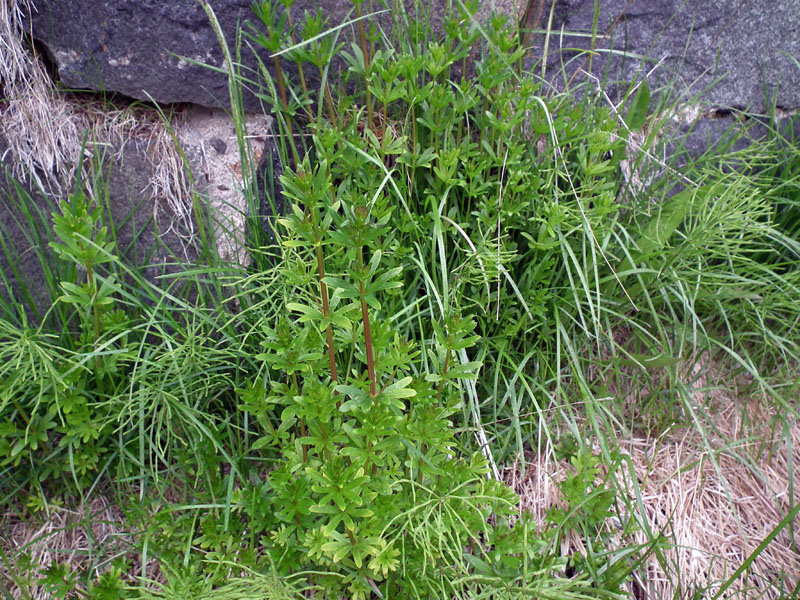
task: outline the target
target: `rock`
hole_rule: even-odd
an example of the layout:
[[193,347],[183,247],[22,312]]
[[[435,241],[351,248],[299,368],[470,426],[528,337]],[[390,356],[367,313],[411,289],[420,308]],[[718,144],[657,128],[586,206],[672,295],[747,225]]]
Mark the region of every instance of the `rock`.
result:
[[[217,252],[220,258],[244,266],[249,264],[250,258],[245,247],[246,220],[249,215],[261,212],[262,203],[258,186],[244,178],[237,136],[232,119],[223,110],[200,107],[192,107],[177,126],[177,135],[192,170],[197,190],[208,198],[208,202]],[[257,169],[275,151],[271,132],[272,119],[257,112],[245,115],[247,152]],[[245,167],[244,175],[251,172]]]
[[[0,271],[5,274],[3,281],[4,285],[0,285],[0,297],[5,301],[11,301],[24,309],[27,318],[34,322],[40,318],[43,310],[47,307],[55,291],[49,288],[45,279],[40,259],[48,252],[34,243],[31,234],[30,221],[26,217],[23,208],[28,198],[35,197],[39,200],[36,205],[29,208],[35,230],[45,235],[50,225],[47,219],[50,211],[56,207],[51,203],[41,202],[42,196],[36,196],[31,187],[20,184],[11,175],[11,165],[6,140],[0,135],[0,236],[3,241],[3,250],[0,254]],[[37,206],[41,207],[40,211],[36,211]]]
[[[772,103],[788,114],[800,108],[800,68],[791,57],[800,57],[800,4],[794,0],[763,2],[747,0],[601,0],[597,23],[596,55],[591,62],[591,70],[612,94],[615,82],[626,82],[646,73],[653,88],[672,84],[672,91],[687,100],[699,97],[705,90],[703,112],[710,108],[732,108],[758,114],[768,113]],[[108,0],[34,0],[38,10],[30,22],[33,35],[47,51],[63,83],[69,87],[94,89],[167,103],[185,102],[216,108],[229,107],[227,74],[195,64],[202,63],[224,70],[223,54],[205,11],[198,0]],[[547,57],[549,77],[558,84],[565,76],[573,83],[588,80],[580,69],[589,69],[589,61],[574,50],[592,45],[585,34],[593,29],[595,0],[495,0],[481,3],[482,18],[493,8],[538,29],[547,26],[552,8],[553,22]],[[237,23],[256,20],[249,0],[210,0],[229,45],[235,44]],[[351,0],[297,0],[292,7],[293,22],[300,26],[305,11],[321,9],[331,27],[355,17]],[[433,26],[439,25],[449,0],[431,1]],[[245,48],[242,53],[245,70],[257,68],[257,59]],[[250,90],[243,96],[247,109],[260,109],[258,98]],[[268,52],[262,49],[258,55],[274,76],[274,68]],[[536,36],[534,56],[542,56],[544,35]],[[283,63],[289,78],[297,79],[295,66]],[[341,59],[333,63],[331,77],[344,68]],[[385,13],[376,19],[384,28],[389,26],[390,18]],[[355,27],[342,29],[343,39],[352,39]],[[311,68],[305,70],[311,87],[317,83]],[[412,15],[413,0],[406,0],[407,10]]]
[[[558,89],[586,84],[595,89],[600,87],[614,102],[619,101],[631,81],[646,77],[654,96],[666,96],[667,105],[677,105],[681,113],[698,115],[695,120],[682,122],[669,136],[677,136],[669,146],[669,151],[696,157],[722,140],[731,128],[745,133],[737,148],[767,133],[766,124],[776,129],[797,129],[798,119],[792,119],[800,107],[800,68],[793,57],[800,57],[800,4],[794,0],[759,1],[747,0],[600,0],[597,16],[594,0],[533,0],[522,20],[528,29],[541,30],[546,28],[552,11],[551,33],[547,46],[547,78]],[[545,35],[539,30],[532,39],[531,63],[542,58],[545,48]],[[597,35],[591,60],[586,52],[592,45],[591,34],[595,17]],[[676,156],[676,164],[681,164],[687,158]]]
[[[796,111],[800,106],[800,68],[795,61],[800,55],[800,4],[795,0],[758,1],[740,0],[601,0],[596,31],[602,35],[594,47],[598,53],[592,60],[591,70],[596,77],[612,83],[630,81],[638,76],[647,75],[652,87],[675,82],[677,92],[687,100],[704,94],[704,100],[709,107],[741,110],[765,115],[773,104],[784,111]],[[561,64],[565,65],[566,77],[574,82],[585,81],[587,77],[578,70],[589,70],[589,64],[585,56],[578,58],[573,48],[590,48],[590,39],[570,34],[592,32],[595,0],[554,0],[553,20],[548,52],[548,68],[554,81],[562,81]],[[526,16],[528,26],[546,28],[552,0],[535,0]],[[539,57],[543,49],[543,35],[539,33],[536,43]],[[648,57],[644,62],[636,56]]]
[[218,154],[224,155],[227,150],[227,145],[224,141],[217,137],[212,137],[209,141],[212,147],[216,150]]
[[[189,102],[207,106],[225,107],[230,105],[226,75],[194,63],[204,63],[217,68],[223,67],[223,57],[217,37],[201,4],[196,0],[126,0],[103,2],[92,0],[35,0],[37,12],[31,17],[33,37],[43,45],[56,68],[62,83],[68,87],[120,93],[141,100],[153,99],[163,103]],[[226,0],[212,2],[221,26],[231,42],[235,40],[234,33],[237,22],[251,17],[251,0]]]
[[[209,107],[225,108],[230,106],[226,73],[196,64],[205,63],[217,69],[225,69],[219,41],[201,4],[195,0],[35,0],[37,11],[32,17],[32,36],[44,46],[62,81],[67,87],[120,93],[141,100],[151,99],[163,103],[191,103]],[[235,48],[237,23],[256,21],[251,0],[210,0],[210,4],[219,22],[229,46]],[[352,0],[297,0],[292,7],[294,23],[302,23],[305,11],[321,9],[332,27],[354,18]],[[241,52],[245,73],[258,72],[258,62],[246,46]],[[484,12],[496,3],[501,9],[515,12],[514,4],[526,0],[496,0],[482,3]],[[433,1],[433,23],[440,23],[448,0]],[[260,109],[260,102],[252,92],[246,91],[243,100],[247,109]],[[273,61],[266,50],[260,50],[259,57],[275,76]],[[344,68],[343,60],[334,62],[332,75]],[[378,21],[387,28],[391,19],[384,12]],[[313,83],[316,75],[309,67],[307,75]],[[296,67],[290,64],[286,71],[296,73]],[[346,27],[344,40],[352,29]],[[405,0],[411,8],[415,1]]]

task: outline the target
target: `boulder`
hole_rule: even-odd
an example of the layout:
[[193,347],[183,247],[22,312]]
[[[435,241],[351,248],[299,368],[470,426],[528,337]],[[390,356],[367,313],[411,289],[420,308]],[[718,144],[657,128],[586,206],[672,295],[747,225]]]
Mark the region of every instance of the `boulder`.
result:
[[[67,87],[118,93],[141,100],[153,99],[163,103],[185,102],[214,107],[224,107],[229,105],[226,75],[194,63],[204,63],[217,68],[223,67],[223,58],[218,39],[201,4],[195,0],[126,0],[103,2],[92,0],[35,0],[36,11],[32,16],[32,36],[42,45],[57,71],[59,79]],[[225,0],[211,3],[229,40],[235,40],[234,31],[237,23],[251,17],[250,0]]]
[[[781,114],[796,112],[800,104],[800,5],[796,0],[600,0],[597,16],[594,0],[533,0],[524,18],[529,28],[546,28],[553,7],[552,31],[548,47],[548,68],[555,81],[563,81],[564,74],[574,82],[585,81],[590,65],[587,55],[579,56],[575,49],[589,49],[593,42],[585,34],[592,31],[596,16],[595,56],[591,61],[591,72],[605,83],[624,82],[646,75],[652,85],[674,83],[674,90],[686,100],[702,95],[706,106],[765,114],[776,106]],[[544,48],[542,33],[535,40],[539,58]]]
[[[35,0],[36,11],[32,16],[32,35],[45,49],[63,84],[68,87],[118,93],[141,100],[151,99],[163,103],[191,103],[208,107],[227,108],[230,104],[224,59],[218,38],[202,5],[197,0],[111,0],[100,2],[94,0]],[[235,49],[237,25],[247,21],[256,22],[251,0],[209,0],[230,48]],[[306,11],[322,10],[330,28],[356,18],[351,0],[297,0],[292,7],[293,22],[299,26]],[[245,46],[241,52],[244,74],[257,72],[259,59],[275,74],[269,51],[259,49],[258,58]],[[482,3],[482,14],[496,7],[515,15],[522,0],[494,0]],[[440,23],[449,1],[439,0],[433,3],[432,23]],[[259,109],[258,97],[246,89],[243,101],[247,109]],[[392,19],[384,10],[376,21],[387,29]],[[354,27],[344,28],[342,40],[353,39]],[[345,67],[343,61],[334,61],[334,72]],[[408,10],[413,12],[414,0],[406,0]],[[309,68],[307,75],[314,81],[315,71]],[[366,15],[371,3],[362,3]],[[296,72],[295,65],[286,70]]]
[[[264,214],[266,189],[259,189],[257,182],[248,181],[247,175],[252,171],[245,164],[243,168],[239,142],[233,121],[226,112],[220,109],[192,106],[176,124],[176,134],[181,147],[188,161],[197,189],[207,201],[218,256],[223,260],[245,266],[250,264],[250,257],[245,246],[245,237],[248,216],[255,212]],[[245,114],[244,123],[247,136],[241,143],[246,144],[245,155],[256,167],[257,173],[277,153],[272,130],[273,120],[260,113]]]

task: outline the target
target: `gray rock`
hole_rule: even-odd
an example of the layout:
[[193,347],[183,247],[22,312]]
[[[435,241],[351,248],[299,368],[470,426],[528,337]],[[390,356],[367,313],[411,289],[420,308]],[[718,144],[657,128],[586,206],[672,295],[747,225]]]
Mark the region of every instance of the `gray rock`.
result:
[[[250,179],[251,170],[247,167],[243,168],[234,124],[231,118],[222,110],[194,106],[188,110],[176,127],[176,133],[194,176],[195,185],[207,200],[217,253],[220,258],[246,267],[250,261],[244,237],[247,229],[247,220],[252,217],[258,220],[262,204],[258,189]],[[272,134],[272,119],[260,113],[250,113],[245,115],[247,154],[257,172],[272,152],[276,152]],[[226,151],[234,147],[236,151]]]
[[[788,112],[800,108],[800,69],[792,57],[800,58],[800,3],[794,0],[601,0],[597,23],[597,55],[591,62],[591,70],[613,90],[613,83],[628,81],[650,70],[651,86],[674,83],[673,91],[689,99],[710,88],[703,100],[709,105],[766,114],[771,102]],[[35,0],[38,10],[31,21],[33,35],[47,50],[65,86],[115,92],[143,100],[150,98],[163,103],[186,102],[212,107],[229,107],[226,74],[193,63],[206,63],[216,68],[224,67],[222,51],[207,16],[198,0],[109,0]],[[552,6],[554,32],[548,43],[548,71],[556,82],[565,75],[574,82],[586,79],[579,69],[589,69],[589,62],[570,49],[590,47],[590,39],[571,34],[592,32],[595,0],[495,0],[481,3],[483,14],[494,8],[516,17],[528,5],[522,20],[530,27],[546,27]],[[236,25],[246,20],[255,21],[250,0],[210,0],[229,44],[236,42]],[[353,17],[351,0],[296,0],[292,10],[294,22],[300,24],[304,11],[321,9],[332,27]],[[440,23],[447,0],[432,1],[434,26]],[[242,53],[245,71],[257,68],[257,60],[247,48]],[[259,108],[259,99],[249,90],[244,99],[247,109]],[[273,61],[264,49],[258,55],[274,76]],[[352,39],[355,27],[346,27],[342,39]],[[334,61],[332,76],[344,68],[341,61]],[[296,78],[296,66],[285,65],[290,78]],[[537,56],[541,56],[543,35],[536,40]],[[377,21],[388,27],[389,18],[384,14]],[[314,72],[306,70],[312,83]]]
[[[628,81],[649,72],[651,86],[675,82],[677,92],[687,99],[699,95],[709,87],[704,97],[709,106],[731,108],[761,114],[767,113],[771,104],[788,111],[800,109],[800,68],[793,58],[800,59],[800,1],[788,0],[601,0],[596,32],[604,36],[595,43],[598,55],[593,58],[591,68],[594,75],[609,83]],[[560,80],[562,64],[567,77],[576,82],[587,80],[579,69],[589,70],[588,60],[568,48],[590,48],[590,39],[569,34],[592,32],[595,0],[555,0],[553,32],[549,45],[548,68],[556,81]],[[551,0],[535,0],[527,16],[528,25],[546,27],[550,12]],[[536,46],[541,57],[543,35],[539,34]],[[636,55],[649,57],[643,62]]]
[[225,155],[227,148],[227,144],[221,139],[217,137],[214,137],[209,140],[210,145],[215,149],[218,154]]
[[767,139],[775,139],[780,145],[793,144],[800,139],[800,117],[776,119],[771,120],[762,116],[750,116],[744,117],[723,112],[700,118],[693,122],[681,124],[671,131],[667,148],[667,155],[677,168],[705,154],[713,161],[715,154],[740,151],[757,142],[762,142]]
[[197,246],[191,242],[191,233],[184,228],[181,220],[174,220],[159,198],[154,198],[147,192],[153,172],[153,165],[148,153],[148,144],[141,140],[126,141],[119,160],[112,160],[109,155],[103,163],[107,183],[105,191],[100,194],[103,202],[107,205],[117,233],[117,243],[120,258],[131,267],[144,269],[146,276],[152,280],[166,272],[176,272],[174,266],[181,262],[188,263],[196,261],[198,257]]
[[[127,0],[104,2],[93,0],[35,0],[37,10],[32,19],[32,34],[46,49],[57,70],[60,80],[68,87],[120,93],[141,100],[153,99],[164,103],[187,102],[208,106],[230,106],[226,75],[190,62],[206,63],[218,68],[224,65],[219,42],[201,5],[195,0]],[[211,3],[229,40],[236,40],[233,33],[237,22],[251,17],[251,0],[225,0]]]
[[[11,163],[7,151],[6,140],[0,135],[0,230],[0,236],[3,242],[0,254],[0,270],[4,275],[0,289],[0,299],[20,306],[31,321],[38,320],[57,292],[49,285],[44,276],[43,261],[52,260],[49,250],[36,243],[37,233],[46,238],[50,225],[48,212],[55,209],[55,204],[46,201],[44,196],[35,192],[31,186],[21,184],[10,175]],[[26,218],[26,208],[30,216]]]
[[[195,64],[205,63],[217,69],[224,68],[223,54],[217,37],[203,8],[197,0],[112,0],[101,2],[94,0],[34,0],[38,10],[32,17],[32,34],[46,49],[64,86],[118,93],[141,100],[151,99],[164,103],[186,102],[208,107],[227,108],[230,104],[226,73]],[[230,47],[235,47],[237,25],[247,20],[256,21],[251,0],[209,0]],[[352,0],[298,0],[292,7],[294,23],[302,23],[304,12],[321,9],[332,27],[354,18]],[[250,50],[243,47],[242,60],[245,75],[258,71],[258,61]],[[513,10],[514,3],[525,0],[494,0],[483,4],[484,10],[497,4],[502,10]],[[447,0],[432,2],[434,24],[440,23]],[[247,109],[260,109],[258,98],[250,91],[245,91],[244,104]],[[266,50],[259,50],[259,57],[275,77],[272,59]],[[334,61],[332,76],[344,68],[343,60]],[[383,27],[388,27],[391,18],[383,13],[378,20]],[[341,40],[352,39],[353,28],[345,28]],[[288,64],[285,69],[294,76],[297,67]],[[307,75],[315,82],[315,73],[309,67]],[[364,3],[365,11],[369,10],[370,3]],[[411,8],[414,0],[405,0]]]

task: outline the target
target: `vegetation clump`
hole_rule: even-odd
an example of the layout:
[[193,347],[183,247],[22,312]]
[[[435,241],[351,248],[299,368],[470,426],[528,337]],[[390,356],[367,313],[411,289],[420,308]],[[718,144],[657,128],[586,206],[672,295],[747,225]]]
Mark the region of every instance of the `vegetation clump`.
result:
[[[132,546],[112,557],[92,551],[85,560],[38,567],[30,549],[0,544],[0,576],[56,597],[367,598],[609,598],[641,595],[652,563],[675,577],[680,594],[719,595],[757,564],[761,546],[718,581],[682,582],[665,548],[679,546],[676,535],[647,515],[637,470],[620,436],[656,439],[690,426],[711,463],[721,472],[711,403],[698,402],[692,369],[709,356],[759,394],[777,430],[797,415],[783,366],[798,359],[798,323],[797,152],[787,157],[780,139],[769,139],[736,154],[721,146],[715,154],[741,167],[680,154],[683,165],[655,160],[671,110],[668,93],[656,102],[646,81],[633,81],[618,107],[591,87],[556,94],[526,61],[526,49],[505,19],[475,20],[476,2],[456,2],[437,33],[415,16],[393,11],[390,32],[356,1],[352,23],[333,28],[318,11],[292,23],[286,2],[258,1],[239,41],[271,52],[272,68],[244,74],[226,49],[242,162],[247,169],[240,86],[255,86],[277,123],[284,175],[259,191],[255,174],[242,190],[253,207],[248,224],[250,267],[208,262],[164,272],[156,285],[122,260],[102,183],[102,165],[96,165],[50,215],[38,211],[19,186],[16,206],[45,266],[52,303],[34,324],[13,294],[27,290],[21,272],[3,278],[11,298],[0,305],[0,494],[20,520],[99,493],[119,496]],[[514,462],[525,476],[525,460],[563,463],[556,501],[535,519],[500,475]],[[267,233],[258,214],[261,192],[278,208]],[[731,443],[723,451],[750,466],[760,460]],[[767,589],[775,598],[793,581],[791,572]],[[798,506],[790,505],[772,537],[789,526]],[[340,80],[329,71],[335,56],[344,60]],[[339,37],[349,27],[354,43]]]

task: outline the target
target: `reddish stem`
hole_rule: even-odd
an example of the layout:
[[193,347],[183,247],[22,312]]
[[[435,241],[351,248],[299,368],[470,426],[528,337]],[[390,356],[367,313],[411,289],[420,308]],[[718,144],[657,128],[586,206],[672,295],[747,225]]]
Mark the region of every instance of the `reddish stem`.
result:
[[[320,291],[322,302],[322,309],[323,317],[327,319],[330,315],[328,289],[323,280],[325,276],[324,261],[321,247],[319,244],[321,237],[317,223],[316,210],[311,210],[312,222],[314,228],[317,245],[315,249],[320,287]],[[326,329],[326,338],[331,376],[332,381],[338,382],[337,370],[336,369],[332,330],[332,325],[328,323]]]
[[376,380],[373,355],[372,339],[367,304],[365,298],[365,286],[363,280],[360,285],[362,316],[364,326],[364,330],[366,350],[368,375],[370,382],[370,394],[373,399],[376,395]]

